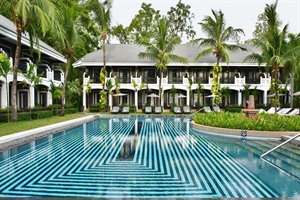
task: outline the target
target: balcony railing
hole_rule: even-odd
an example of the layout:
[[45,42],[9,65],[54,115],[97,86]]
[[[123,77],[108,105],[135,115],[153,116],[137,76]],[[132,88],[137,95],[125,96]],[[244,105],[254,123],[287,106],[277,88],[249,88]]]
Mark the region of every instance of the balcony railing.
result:
[[200,82],[202,84],[208,84],[208,77],[202,77],[200,78],[195,78],[194,81],[195,85],[196,84]]
[[168,81],[168,83],[173,84],[179,84],[183,83],[183,78],[182,77],[176,78],[170,78],[169,76]]
[[157,82],[157,77],[143,77],[143,82],[147,84],[156,84]]
[[229,77],[227,78],[220,78],[220,83],[223,84],[234,84],[235,82],[233,81],[235,81],[234,77]]
[[251,84],[260,84],[260,78],[246,78],[246,83]]
[[127,84],[131,83],[131,81],[129,77],[121,77],[123,78],[120,77],[119,79],[120,83],[124,83]]

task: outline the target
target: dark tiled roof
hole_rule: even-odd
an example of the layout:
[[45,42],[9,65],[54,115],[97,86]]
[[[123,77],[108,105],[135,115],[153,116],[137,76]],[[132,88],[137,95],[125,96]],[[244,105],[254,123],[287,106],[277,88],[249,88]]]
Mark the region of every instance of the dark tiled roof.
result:
[[[14,41],[16,41],[16,28],[13,22],[1,15],[0,16],[0,35],[3,35],[8,38]],[[53,48],[44,42],[40,40],[40,49],[41,53],[45,54],[58,60],[62,62],[66,62],[66,61],[63,55],[62,55]],[[22,44],[28,46],[30,46],[29,35],[27,34],[22,34]]]
[[[138,65],[152,64],[155,62],[148,59],[142,59],[138,57],[139,53],[144,51],[145,47],[133,44],[106,44],[106,57],[107,65],[131,65],[129,64]],[[188,58],[190,64],[194,64],[194,59],[198,53],[204,49],[204,48],[197,46],[199,45],[179,44],[175,49],[173,53]],[[103,61],[103,50],[96,50],[96,51],[89,53],[75,63],[74,64],[75,67],[88,66],[96,65],[101,66]],[[230,65],[233,65],[234,63],[238,64],[243,63],[245,57],[250,54],[254,52],[259,52],[258,49],[248,45],[240,45],[249,51],[243,51],[229,52]],[[216,59],[214,55],[209,55],[199,59],[198,64],[212,64],[216,63]],[[244,65],[250,64],[252,65],[255,63],[251,63],[247,62],[249,63],[244,63]],[[175,64],[180,64],[178,63],[171,62],[170,65]]]

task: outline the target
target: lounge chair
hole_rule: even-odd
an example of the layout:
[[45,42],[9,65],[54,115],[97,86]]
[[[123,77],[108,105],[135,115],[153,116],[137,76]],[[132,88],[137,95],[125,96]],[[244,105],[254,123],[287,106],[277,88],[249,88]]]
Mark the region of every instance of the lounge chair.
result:
[[127,114],[129,113],[129,108],[130,107],[126,106],[122,108],[122,113]]
[[111,113],[112,113],[116,114],[120,112],[120,107],[118,106],[113,106],[112,109]]
[[283,108],[276,113],[279,115],[285,115],[293,108]]
[[297,108],[293,110],[289,113],[285,114],[285,116],[290,116],[299,115],[299,109]]
[[145,113],[148,114],[152,113],[152,107],[148,106],[146,107],[145,108]]
[[218,106],[213,106],[213,111],[216,112],[221,112],[220,107]]
[[211,109],[209,106],[204,106],[203,108],[204,112],[208,113],[213,111]]
[[183,109],[183,113],[187,114],[191,113],[190,107],[188,106],[184,106]]
[[180,107],[174,107],[173,111],[174,111],[175,114],[181,114],[182,112]]
[[156,114],[161,114],[162,112],[162,111],[161,107],[155,107],[154,112]]
[[[266,111],[262,109],[259,110],[259,113],[264,113],[271,114],[275,114],[275,107],[271,107],[268,111]],[[281,108],[277,107],[277,111]]]

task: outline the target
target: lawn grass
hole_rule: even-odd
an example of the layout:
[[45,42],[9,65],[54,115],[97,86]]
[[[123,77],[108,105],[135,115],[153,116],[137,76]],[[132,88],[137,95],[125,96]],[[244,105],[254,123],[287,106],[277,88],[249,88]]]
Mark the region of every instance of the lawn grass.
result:
[[3,136],[19,132],[24,131],[31,129],[40,127],[57,123],[74,119],[86,116],[86,114],[82,113],[78,113],[74,114],[71,114],[63,116],[54,116],[50,118],[39,119],[35,120],[25,121],[12,122],[6,123],[0,123],[0,137]]

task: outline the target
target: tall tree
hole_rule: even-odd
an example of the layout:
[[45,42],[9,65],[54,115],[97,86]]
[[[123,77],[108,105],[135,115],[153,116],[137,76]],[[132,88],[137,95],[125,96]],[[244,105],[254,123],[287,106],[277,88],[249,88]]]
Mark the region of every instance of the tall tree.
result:
[[60,24],[63,28],[63,31],[61,35],[56,36],[60,39],[56,40],[59,41],[56,45],[62,54],[63,54],[67,61],[64,71],[64,78],[62,90],[61,105],[62,108],[61,115],[64,115],[66,98],[66,92],[68,80],[68,77],[69,71],[71,67],[72,61],[74,58],[76,46],[81,42],[81,38],[79,35],[78,31],[78,27],[81,21],[80,8],[77,3],[75,3],[71,1],[63,3],[60,3],[59,9],[60,8],[61,17]]
[[218,97],[214,98],[214,104],[216,105],[220,103],[221,99],[221,89],[219,81],[219,75],[222,71],[222,67],[219,64],[221,60],[225,61],[228,66],[229,62],[229,57],[227,51],[247,50],[246,49],[238,45],[226,43],[237,39],[240,35],[244,33],[242,29],[234,29],[232,26],[226,27],[226,23],[223,12],[221,10],[219,11],[212,10],[213,17],[207,16],[199,23],[203,32],[209,37],[207,38],[200,38],[193,40],[193,43],[197,43],[199,46],[208,47],[201,52],[195,57],[195,62],[198,62],[199,58],[207,55],[212,53],[216,58],[216,64],[213,68],[213,84],[211,89],[213,94],[218,95]]
[[[23,74],[24,76],[27,80],[24,81],[24,84],[26,84],[29,86],[29,90],[30,92],[30,87],[34,87],[35,88],[40,82],[41,84],[41,79],[40,77],[36,75],[36,70],[37,66],[34,64],[30,64],[28,69],[26,73]],[[29,106],[28,106],[29,108],[30,114],[32,109],[31,104],[31,96],[29,93]],[[30,120],[31,118],[31,113],[30,115]]]
[[153,9],[152,4],[142,3],[141,8],[132,20],[129,26],[125,27],[121,25],[119,25],[112,27],[112,32],[115,37],[122,43],[139,43],[139,40],[143,37],[151,37],[156,30],[157,22],[160,18],[165,18],[169,21],[170,27],[169,29],[170,33],[181,38],[185,38],[188,40],[194,38],[196,33],[193,29],[192,21],[194,18],[194,14],[190,10],[191,6],[183,3],[179,0],[176,6],[170,8],[166,15],[161,15],[159,10]]
[[1,12],[9,14],[9,18],[13,21],[16,27],[17,37],[16,49],[14,62],[13,75],[13,79],[11,96],[12,112],[12,121],[17,121],[17,102],[16,98],[17,84],[17,78],[18,68],[22,41],[22,35],[26,32],[29,34],[31,47],[32,49],[34,43],[38,45],[39,41],[37,37],[37,30],[40,30],[44,35],[51,27],[56,24],[58,16],[56,7],[51,0],[1,0],[0,7]]
[[7,106],[7,111],[8,123],[9,121],[9,89],[8,84],[9,84],[7,79],[8,75],[8,74],[12,69],[12,67],[9,61],[9,59],[7,55],[2,53],[0,53],[0,76],[4,77],[5,79],[6,88]]
[[277,112],[277,107],[279,104],[279,93],[281,89],[280,85],[281,83],[279,78],[280,68],[284,66],[287,61],[287,59],[295,55],[300,52],[300,47],[290,48],[292,49],[287,49],[287,40],[286,42],[288,31],[288,26],[289,25],[285,24],[281,31],[279,18],[276,10],[277,8],[278,1],[274,2],[276,3],[270,5],[266,4],[264,11],[263,16],[267,25],[265,33],[261,35],[261,40],[254,43],[263,50],[261,54],[255,53],[248,55],[245,60],[257,61],[260,65],[262,63],[266,63],[266,66],[272,68],[272,77],[271,90],[275,95],[274,103],[275,105],[275,112]]
[[151,38],[142,38],[139,44],[146,47],[145,52],[140,52],[138,56],[142,58],[146,58],[157,61],[155,65],[160,74],[159,85],[159,104],[161,107],[162,90],[161,86],[162,84],[163,72],[167,69],[167,65],[168,65],[170,61],[178,61],[183,63],[187,63],[189,59],[172,53],[175,48],[181,41],[179,37],[170,34],[170,26],[168,21],[164,17],[157,22],[157,28],[154,34]]
[[110,11],[111,7],[110,1],[105,1],[101,3],[97,0],[89,0],[88,5],[89,7],[92,11],[92,18],[96,24],[96,25],[99,29],[99,34],[102,42],[103,60],[103,66],[100,73],[100,78],[102,86],[102,90],[100,93],[100,106],[104,107],[106,104],[106,95],[107,97],[105,90],[105,78],[107,77],[106,64],[106,43],[108,39],[108,34],[110,29],[111,21],[111,15]]

